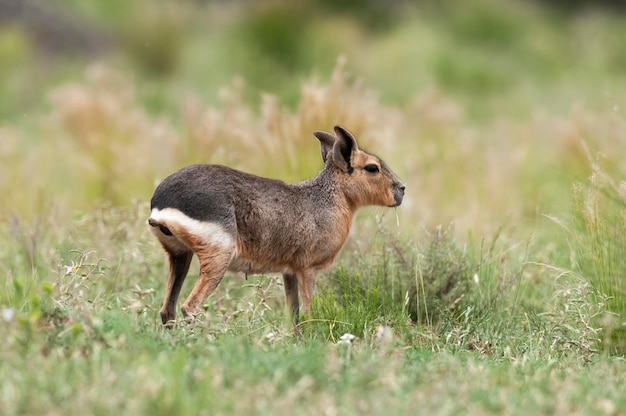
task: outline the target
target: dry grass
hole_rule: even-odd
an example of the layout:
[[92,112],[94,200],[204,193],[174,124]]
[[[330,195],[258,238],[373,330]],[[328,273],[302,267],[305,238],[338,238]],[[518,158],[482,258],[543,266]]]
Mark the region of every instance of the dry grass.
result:
[[[589,173],[584,142],[592,153],[600,149],[618,148],[624,129],[624,120],[616,110],[598,114],[577,105],[569,115],[539,113],[528,121],[498,118],[486,123],[474,124],[458,104],[432,88],[418,94],[409,106],[403,109],[382,104],[359,80],[353,80],[341,59],[327,86],[313,79],[303,84],[299,103],[295,112],[284,108],[277,97],[265,95],[258,111],[246,97],[244,83],[240,79],[220,91],[220,105],[205,107],[199,98],[190,96],[182,101],[180,114],[166,116],[147,113],[135,94],[132,80],[103,65],[94,65],[87,70],[83,81],[60,86],[50,93],[50,112],[28,129],[9,125],[2,129],[0,190],[9,197],[3,201],[4,211],[33,215],[54,195],[54,203],[71,212],[103,199],[124,204],[134,199],[147,200],[157,181],[185,164],[202,162],[224,164],[293,182],[313,176],[321,167],[317,145],[311,134],[314,129],[331,129],[334,124],[342,124],[356,133],[364,147],[384,157],[407,183],[407,199],[399,210],[402,228],[415,232],[421,227],[455,222],[458,230],[471,229],[480,234],[493,232],[503,226],[536,225],[542,214],[559,212],[568,203],[570,182]],[[619,166],[624,163],[617,153],[611,153],[612,162]]]

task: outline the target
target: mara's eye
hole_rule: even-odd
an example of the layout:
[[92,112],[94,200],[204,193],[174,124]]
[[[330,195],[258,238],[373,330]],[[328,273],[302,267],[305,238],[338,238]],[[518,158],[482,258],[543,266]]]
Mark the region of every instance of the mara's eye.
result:
[[379,169],[377,165],[373,164],[369,164],[364,167],[364,169],[367,171],[371,173],[375,173],[379,172]]

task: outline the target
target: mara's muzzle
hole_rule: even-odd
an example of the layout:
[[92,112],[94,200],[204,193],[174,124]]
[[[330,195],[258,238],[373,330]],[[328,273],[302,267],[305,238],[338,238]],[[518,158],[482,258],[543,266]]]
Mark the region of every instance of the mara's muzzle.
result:
[[393,194],[395,203],[390,207],[396,207],[400,205],[402,203],[405,191],[405,186],[402,182],[393,186]]

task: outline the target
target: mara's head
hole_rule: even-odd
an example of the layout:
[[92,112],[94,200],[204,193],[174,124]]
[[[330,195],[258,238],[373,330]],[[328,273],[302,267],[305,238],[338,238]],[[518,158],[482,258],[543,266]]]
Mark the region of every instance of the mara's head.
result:
[[322,158],[325,164],[325,168],[335,172],[342,191],[354,208],[367,205],[374,205],[395,207],[401,204],[404,194],[405,187],[403,183],[380,158],[359,149],[355,138],[350,132],[337,125],[334,129],[335,134],[321,131],[314,132],[315,137],[320,141]]

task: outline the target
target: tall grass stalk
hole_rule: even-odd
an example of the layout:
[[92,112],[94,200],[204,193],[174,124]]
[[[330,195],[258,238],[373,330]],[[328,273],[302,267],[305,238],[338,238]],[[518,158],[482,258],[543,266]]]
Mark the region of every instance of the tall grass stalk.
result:
[[576,238],[574,242],[578,269],[599,296],[606,299],[605,303],[607,312],[601,322],[605,332],[604,341],[606,349],[612,352],[626,353],[626,278],[626,197],[626,182],[615,179],[616,174],[610,172],[609,167],[603,164],[604,160],[600,155],[592,165],[593,173],[588,183],[576,184],[574,196],[577,218]]

